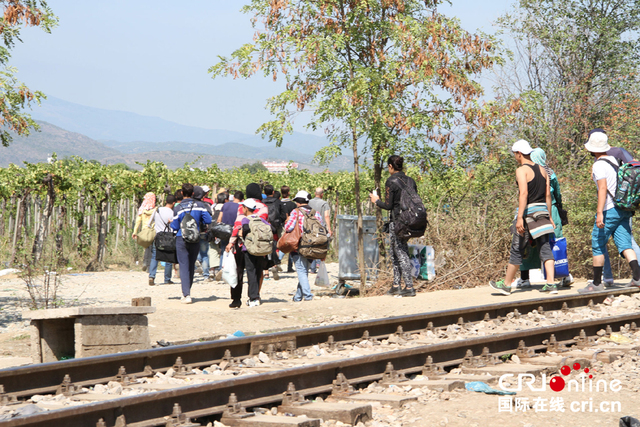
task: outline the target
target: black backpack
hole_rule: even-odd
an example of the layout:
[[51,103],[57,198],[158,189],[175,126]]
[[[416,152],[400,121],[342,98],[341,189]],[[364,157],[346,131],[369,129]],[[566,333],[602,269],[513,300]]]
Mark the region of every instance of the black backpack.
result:
[[190,210],[185,214],[180,223],[180,227],[182,234],[183,240],[188,243],[198,243],[200,240],[200,232],[199,228],[198,223],[193,217],[191,213],[196,202],[192,202]]
[[395,225],[394,230],[399,239],[408,240],[409,238],[422,237],[426,230],[428,223],[426,210],[422,201],[417,193],[411,185],[399,178],[400,186],[402,190],[400,200],[400,213],[394,220]]
[[268,220],[271,225],[279,232],[283,225],[281,221],[281,207],[282,209],[281,203],[278,199],[274,198],[270,200],[264,200],[263,202],[268,208]]

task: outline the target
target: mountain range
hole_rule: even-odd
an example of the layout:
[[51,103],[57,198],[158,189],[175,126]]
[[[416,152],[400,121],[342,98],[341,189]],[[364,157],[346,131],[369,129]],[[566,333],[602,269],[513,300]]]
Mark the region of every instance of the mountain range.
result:
[[122,163],[139,168],[136,163],[151,160],[163,161],[171,168],[182,167],[185,163],[197,160],[196,166],[207,166],[213,162],[222,168],[235,167],[258,160],[270,160],[293,161],[299,163],[300,167],[314,172],[326,169],[333,171],[350,169],[352,157],[340,156],[329,165],[321,166],[312,164],[314,154],[329,142],[325,138],[314,135],[297,133],[285,136],[282,146],[277,148],[259,136],[224,130],[208,129],[182,125],[155,117],[150,117],[128,112],[100,109],[73,103],[49,96],[40,107],[35,107],[31,114],[41,127],[40,132],[32,132],[29,137],[14,136],[14,141],[9,147],[0,147],[0,167],[12,163],[45,161],[54,151],[60,157],[75,155],[109,164]]

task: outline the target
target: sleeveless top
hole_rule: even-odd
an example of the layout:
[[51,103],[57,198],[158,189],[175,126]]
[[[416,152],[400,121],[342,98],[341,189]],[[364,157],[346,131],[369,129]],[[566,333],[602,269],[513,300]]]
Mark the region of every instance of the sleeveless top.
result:
[[532,165],[526,164],[528,166],[533,170],[534,174],[534,178],[527,183],[528,191],[527,204],[536,203],[542,203],[546,202],[546,179],[542,175],[540,171],[540,166],[536,164]]

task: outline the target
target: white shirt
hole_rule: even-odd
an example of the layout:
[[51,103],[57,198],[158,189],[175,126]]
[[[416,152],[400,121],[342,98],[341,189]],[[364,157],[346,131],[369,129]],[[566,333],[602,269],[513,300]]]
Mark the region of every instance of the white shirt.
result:
[[171,231],[169,225],[173,219],[174,215],[173,210],[169,208],[165,207],[160,207],[156,212],[154,216],[155,228],[156,232]]
[[[615,194],[617,187],[617,172],[607,161],[598,160],[594,162],[592,169],[592,177],[597,186],[597,180],[606,179],[608,192],[607,193],[605,205],[603,211],[606,211],[614,207],[613,197],[610,195]],[[618,166],[619,164],[615,157],[606,155],[600,158],[609,160],[613,164]]]

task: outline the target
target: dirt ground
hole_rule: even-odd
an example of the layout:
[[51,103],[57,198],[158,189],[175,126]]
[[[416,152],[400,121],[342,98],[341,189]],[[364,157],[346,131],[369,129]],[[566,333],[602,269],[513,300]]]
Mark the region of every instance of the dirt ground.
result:
[[[531,289],[515,292],[510,296],[500,295],[487,286],[467,289],[419,293],[415,298],[402,298],[386,296],[337,298],[331,289],[311,286],[315,296],[312,301],[292,302],[292,296],[297,286],[297,276],[293,273],[281,273],[281,280],[265,280],[261,294],[263,304],[258,307],[243,306],[239,309],[230,309],[229,287],[222,282],[205,281],[201,276],[197,277],[192,289],[193,304],[188,305],[180,303],[181,294],[179,280],[174,278],[177,284],[148,286],[148,273],[140,271],[110,271],[98,273],[70,273],[62,276],[58,296],[65,306],[130,306],[132,298],[150,296],[157,311],[149,316],[151,343],[163,340],[173,343],[224,336],[239,330],[246,334],[256,334],[280,330],[393,316],[518,300],[546,298],[536,285]],[[437,405],[427,404],[417,406],[404,416],[401,425],[481,426],[492,420],[490,425],[544,426],[548,425],[569,426],[617,425],[617,420],[624,415],[640,416],[640,395],[624,388],[622,392],[592,400],[619,400],[622,405],[622,413],[584,412],[573,412],[568,408],[563,412],[535,412],[499,413],[498,408],[498,397],[465,391],[451,393],[451,398]],[[24,282],[15,275],[0,277],[0,368],[29,363],[30,350],[28,320],[23,320],[22,312],[29,309],[29,301]],[[584,286],[584,281],[577,281],[572,288],[560,288],[560,294],[574,294],[577,288]],[[337,280],[338,264],[328,264],[328,270],[333,282]],[[588,399],[594,396],[577,396],[575,400]],[[311,275],[312,285],[316,275]]]

